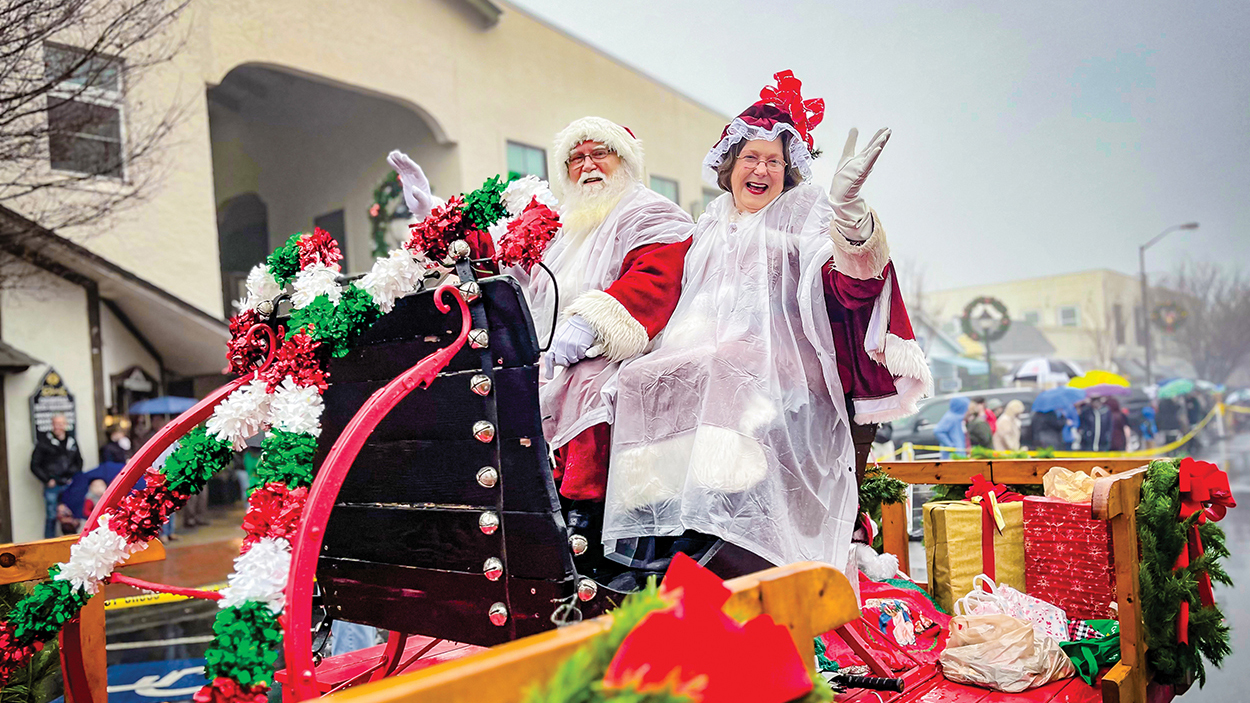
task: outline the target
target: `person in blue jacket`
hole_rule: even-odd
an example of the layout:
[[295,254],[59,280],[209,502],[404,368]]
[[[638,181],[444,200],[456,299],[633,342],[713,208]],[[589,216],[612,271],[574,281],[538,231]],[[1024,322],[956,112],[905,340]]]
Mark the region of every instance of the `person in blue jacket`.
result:
[[[966,451],[966,442],[964,426],[964,419],[969,407],[969,399],[965,397],[955,397],[951,401],[947,412],[939,421],[935,429],[935,434],[941,446],[959,449],[961,453]],[[942,460],[950,459],[950,452],[942,450],[941,455]]]

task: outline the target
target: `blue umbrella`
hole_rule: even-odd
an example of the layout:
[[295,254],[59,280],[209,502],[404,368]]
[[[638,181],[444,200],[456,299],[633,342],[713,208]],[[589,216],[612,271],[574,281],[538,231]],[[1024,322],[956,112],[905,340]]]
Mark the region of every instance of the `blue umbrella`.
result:
[[194,398],[163,396],[138,402],[129,407],[128,413],[134,415],[178,415],[192,408],[199,401]]
[[1061,387],[1041,392],[1035,399],[1031,408],[1031,412],[1048,412],[1060,410],[1074,405],[1079,401],[1084,400],[1086,395],[1084,390],[1068,387]]

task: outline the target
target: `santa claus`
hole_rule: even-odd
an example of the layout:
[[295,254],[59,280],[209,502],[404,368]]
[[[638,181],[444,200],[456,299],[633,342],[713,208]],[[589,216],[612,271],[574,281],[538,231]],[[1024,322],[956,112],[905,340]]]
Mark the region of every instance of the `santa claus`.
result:
[[[544,435],[556,458],[555,475],[561,495],[570,502],[569,527],[584,534],[595,548],[585,557],[594,560],[607,481],[617,375],[623,362],[641,355],[667,323],[677,303],[693,221],[678,205],[644,186],[644,145],[630,130],[601,117],[582,117],[556,135],[550,170],[562,226],[542,256],[549,273],[509,269],[525,288],[539,339],[545,341],[556,325],[543,361],[546,371],[540,393]],[[388,159],[403,181],[405,198],[414,216],[423,217],[437,204],[419,167],[404,155],[394,151]]]
[[615,559],[637,566],[662,562],[663,538],[708,534],[773,565],[812,560],[847,565],[857,503],[853,423],[865,426],[915,413],[916,401],[932,390],[924,352],[915,344],[879,218],[866,207],[859,191],[891,134],[882,129],[858,155],[853,132],[829,191],[810,182],[813,142],[809,131],[823,116],[823,101],[802,99],[794,75],[783,71],[761,94],[761,100],[731,121],[704,161],[705,178],[726,193],[711,203],[697,224],[686,260],[681,300],[652,352],[627,364],[618,377],[617,415],[603,535]]

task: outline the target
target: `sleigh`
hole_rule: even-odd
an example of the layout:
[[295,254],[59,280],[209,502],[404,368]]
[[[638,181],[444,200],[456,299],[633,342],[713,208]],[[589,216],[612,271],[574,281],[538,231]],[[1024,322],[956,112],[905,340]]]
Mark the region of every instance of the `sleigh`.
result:
[[[569,530],[551,474],[538,404],[539,342],[519,285],[509,277],[475,278],[469,261],[459,262],[460,288],[409,295],[369,328],[347,356],[332,360],[316,463],[319,468],[295,536],[285,604],[284,671],[277,672],[285,700],[294,702],[331,694],[382,701],[519,701],[526,686],[543,681],[575,647],[605,632],[608,611],[624,596],[592,578],[581,563],[588,536]],[[808,563],[747,575],[726,573],[741,613],[767,613],[789,628],[805,661],[812,662],[812,636],[837,628],[855,651],[868,654],[848,624],[860,615],[846,577],[830,567]],[[1121,614],[1138,619],[1123,626],[1124,660],[1104,681],[1103,701],[1146,701],[1144,644],[1135,597],[1135,473],[1104,480],[1102,516],[1114,523],[1118,569],[1123,560]],[[78,703],[104,702],[103,615],[98,596],[62,634],[62,658],[69,700]],[[213,412],[213,408],[248,379],[241,378],[214,392],[148,442],[109,489],[87,525],[118,504],[157,456]],[[965,482],[978,471],[997,481],[1040,482],[1039,467],[992,461],[984,467],[970,463],[894,463],[888,469],[900,479],[918,483]],[[335,619],[390,630],[387,644],[337,657],[324,656],[324,636]],[[885,545],[907,562],[898,506],[886,506]],[[150,584],[116,574],[112,582],[209,598],[214,594]],[[909,693],[937,684],[932,670],[904,673]],[[10,581],[26,580],[37,573],[29,570]],[[456,298],[450,307],[436,296]]]

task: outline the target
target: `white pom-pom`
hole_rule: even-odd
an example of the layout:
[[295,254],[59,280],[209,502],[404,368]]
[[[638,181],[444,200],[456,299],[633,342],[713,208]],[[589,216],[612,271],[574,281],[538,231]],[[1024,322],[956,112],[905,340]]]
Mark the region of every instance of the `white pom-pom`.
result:
[[882,581],[886,579],[893,578],[898,575],[899,569],[898,559],[895,555],[888,553],[879,554],[869,545],[862,543],[856,543],[851,546],[856,552],[859,570],[874,581]]
[[265,264],[261,263],[253,267],[249,273],[246,283],[247,296],[236,304],[240,311],[254,309],[260,302],[272,300],[283,291]]
[[270,398],[270,420],[274,429],[300,434],[307,434],[317,438],[321,434],[320,418],[324,409],[324,405],[319,389],[315,386],[300,387],[289,377],[282,381]]
[[235,559],[235,570],[228,578],[228,586],[221,591],[222,597],[218,606],[223,609],[239,605],[247,601],[255,601],[265,604],[275,613],[280,613],[284,606],[284,592],[290,568],[291,548],[286,539],[262,538],[247,551]]
[[60,569],[55,578],[61,580],[68,580],[74,588],[83,590],[91,594],[97,593],[101,582],[108,578],[119,564],[126,560],[132,552],[127,543],[126,538],[110,529],[105,515],[97,528],[82,536],[71,548],[70,560],[59,565]]
[[534,176],[530,175],[514,181],[507,186],[501,195],[501,200],[509,214],[513,217],[518,216],[536,196],[540,203],[554,209],[558,201],[551,191],[548,183]]
[[246,439],[260,432],[268,421],[270,409],[270,400],[265,381],[255,379],[235,391],[217,406],[206,424],[206,431],[221,441],[229,442],[237,451],[246,448]]
[[342,290],[337,281],[339,273],[336,269],[322,264],[313,264],[298,272],[292,284],[293,290],[291,301],[294,308],[299,309],[304,308],[320,295],[326,294],[332,304],[337,305],[342,295]]
[[426,269],[405,249],[395,249],[390,251],[387,257],[377,259],[369,272],[354,284],[369,294],[375,303],[384,314],[393,310],[395,300],[416,290],[420,284]]

